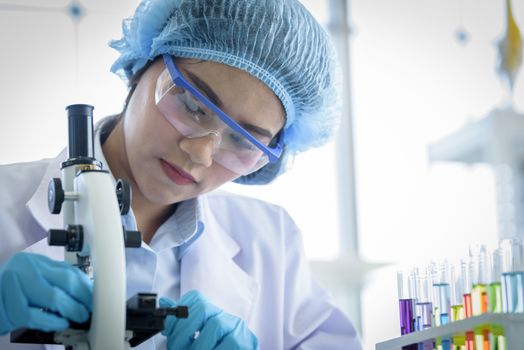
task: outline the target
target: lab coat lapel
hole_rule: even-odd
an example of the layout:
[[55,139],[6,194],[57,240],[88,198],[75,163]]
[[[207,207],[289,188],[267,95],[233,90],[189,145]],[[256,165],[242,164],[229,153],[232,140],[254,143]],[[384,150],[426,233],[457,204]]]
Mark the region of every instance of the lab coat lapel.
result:
[[200,238],[193,243],[181,260],[181,295],[191,290],[198,290],[212,302],[226,311],[241,318],[247,322],[249,322],[253,307],[258,291],[258,284],[256,280],[244,272],[235,262],[233,258],[240,250],[238,244],[215,223],[210,218],[206,218],[206,229]]

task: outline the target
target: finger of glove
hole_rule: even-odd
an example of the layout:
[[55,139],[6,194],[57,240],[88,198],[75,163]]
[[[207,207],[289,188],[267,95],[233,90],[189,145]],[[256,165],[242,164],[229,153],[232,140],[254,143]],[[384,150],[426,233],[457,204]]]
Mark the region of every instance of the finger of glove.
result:
[[68,321],[56,315],[51,314],[44,311],[39,308],[30,307],[29,302],[23,290],[22,284],[19,279],[19,276],[15,273],[9,272],[4,275],[3,282],[10,286],[9,291],[3,293],[3,298],[5,302],[5,310],[13,329],[25,327],[47,331],[50,330],[61,330],[66,329],[69,325]]
[[244,322],[241,322],[233,331],[225,336],[216,347],[212,348],[215,350],[258,350],[259,348],[258,340],[254,334],[250,331]]
[[42,287],[49,285],[55,286],[63,290],[68,294],[76,299],[90,309],[92,304],[92,284],[88,277],[78,269],[62,261],[56,261],[42,255],[27,253],[16,253],[10,261],[8,270],[20,276],[20,280],[23,284],[24,291],[37,290]]
[[40,306],[56,312],[66,318],[79,323],[87,321],[89,317],[89,313],[88,309],[74,298],[62,290],[56,287],[49,286],[48,288],[44,288],[40,292],[36,291],[32,292],[29,297],[35,304],[35,306]]
[[43,270],[43,276],[50,284],[57,287],[79,302],[83,304],[88,310],[92,310],[92,283],[88,276],[77,268],[61,262],[56,262],[56,265]]
[[11,271],[7,271],[0,275],[2,288],[0,296],[1,297],[0,301],[2,305],[7,319],[7,328],[11,330],[22,327],[27,327],[30,321],[28,302],[24,292],[16,274]]
[[217,344],[219,343],[237,327],[238,327],[241,320],[237,317],[223,312],[208,319],[197,338],[191,346],[191,350],[195,350],[214,349]]
[[29,308],[29,323],[25,326],[32,329],[36,329],[48,332],[51,331],[61,331],[67,329],[69,326],[69,322],[65,319],[57,315],[50,313],[44,311],[44,310],[36,308]]
[[[85,322],[89,317],[89,313],[88,309],[74,298],[59,288],[52,285],[40,275],[30,276],[34,278],[27,278],[27,276],[12,272],[7,272],[4,280],[9,281],[9,285],[16,285],[18,290],[15,294],[14,290],[5,292],[5,296],[11,300],[10,304],[16,305],[19,310],[27,310],[29,306],[44,308],[57,312],[62,316],[77,322]],[[20,299],[21,295],[25,298]],[[14,310],[14,314],[18,313]]]
[[189,344],[193,342],[195,332],[201,330],[208,319],[222,312],[221,310],[212,304],[200,293],[196,291],[190,291],[183,296],[177,303],[179,305],[183,305],[188,307],[189,315],[187,319],[178,319],[173,316],[169,316],[167,322],[165,323],[166,327],[163,334],[168,336],[168,343],[173,344],[174,348],[189,348]]

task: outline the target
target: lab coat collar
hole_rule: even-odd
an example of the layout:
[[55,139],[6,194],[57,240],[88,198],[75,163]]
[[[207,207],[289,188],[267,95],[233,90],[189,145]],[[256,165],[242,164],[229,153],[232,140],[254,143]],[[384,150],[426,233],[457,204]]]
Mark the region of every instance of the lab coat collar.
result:
[[203,211],[205,227],[203,235],[190,246],[181,261],[181,296],[192,289],[201,291],[212,303],[219,305],[227,312],[235,315],[248,322],[252,314],[254,302],[258,294],[259,286],[255,279],[250,276],[237,265],[233,258],[240,252],[239,244],[221,228],[207,206],[207,202],[204,195],[201,202]]

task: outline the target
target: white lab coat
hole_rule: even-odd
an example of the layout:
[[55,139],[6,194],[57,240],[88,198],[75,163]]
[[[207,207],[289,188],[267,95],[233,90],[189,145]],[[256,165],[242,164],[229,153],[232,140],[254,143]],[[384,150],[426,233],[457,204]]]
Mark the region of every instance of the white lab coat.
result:
[[[325,291],[312,279],[303,249],[300,231],[283,208],[263,201],[223,192],[216,192],[201,196],[200,200],[205,226],[204,232],[188,249],[181,261],[180,280],[181,294],[193,289],[199,290],[218,307],[245,320],[250,328],[257,336],[262,350],[291,349],[362,349],[354,327],[342,312],[333,305]],[[63,248],[49,247],[45,243],[48,228],[62,228],[60,216],[49,214],[47,206],[47,184],[52,177],[60,177],[59,165],[66,157],[64,152],[56,159],[10,165],[0,166],[0,265],[16,252],[26,250],[47,255],[56,259],[63,259]],[[10,345],[8,336],[0,337],[0,349],[40,349],[41,347]]]

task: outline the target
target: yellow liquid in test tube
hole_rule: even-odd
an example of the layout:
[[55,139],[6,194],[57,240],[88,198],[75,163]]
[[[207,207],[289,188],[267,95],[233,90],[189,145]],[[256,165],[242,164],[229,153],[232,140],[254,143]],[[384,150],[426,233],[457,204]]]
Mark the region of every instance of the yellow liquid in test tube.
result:
[[[464,312],[464,308],[462,304],[458,305],[455,305],[451,306],[451,322],[460,321],[458,320],[463,320],[465,315]],[[463,334],[461,335],[457,335],[453,336],[453,344],[451,348],[453,350],[466,350],[466,348],[465,335]]]
[[[474,316],[480,315],[488,311],[488,303],[487,288],[485,284],[474,284],[471,292],[472,296],[472,310]],[[475,331],[475,346],[476,350],[490,350],[490,344],[489,329],[479,329]]]
[[463,305],[455,305],[451,306],[451,321],[454,322],[456,321],[463,320],[465,315],[464,314],[464,309]]

